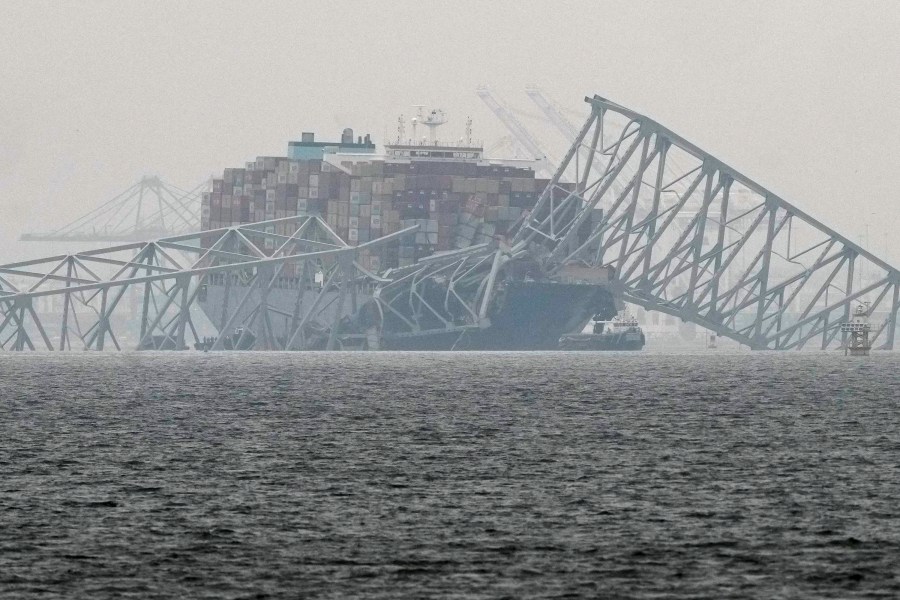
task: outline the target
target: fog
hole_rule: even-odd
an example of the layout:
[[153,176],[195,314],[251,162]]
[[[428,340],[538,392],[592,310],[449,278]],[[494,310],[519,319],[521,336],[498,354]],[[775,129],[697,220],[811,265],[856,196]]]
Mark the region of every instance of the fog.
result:
[[823,3],[819,2],[416,2],[26,2],[6,1],[0,25],[0,262],[43,251],[16,241],[21,232],[61,226],[120,192],[144,174],[154,174],[187,189],[227,166],[239,166],[258,155],[284,155],[287,142],[307,130],[332,139],[347,125],[380,141],[395,134],[396,117],[417,103],[444,108],[451,120],[450,131],[461,134],[466,115],[473,118],[475,136],[490,145],[507,133],[473,92],[484,83],[513,106],[536,113],[522,90],[533,83],[570,111],[583,110],[582,97],[596,93],[651,116],[846,235],[896,264],[900,263],[895,176],[900,162],[900,5],[892,2]]

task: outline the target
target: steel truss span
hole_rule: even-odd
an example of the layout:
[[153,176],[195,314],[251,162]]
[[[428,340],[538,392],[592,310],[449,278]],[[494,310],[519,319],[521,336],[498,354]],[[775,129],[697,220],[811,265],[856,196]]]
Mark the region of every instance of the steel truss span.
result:
[[[181,349],[207,341],[197,320],[205,318],[199,307],[211,278],[235,282],[238,306],[224,323],[214,324],[211,331],[242,332],[229,340],[233,347],[266,350],[303,350],[315,343],[325,349],[335,348],[345,301],[351,312],[356,310],[356,298],[384,280],[360,266],[356,259],[361,251],[382,246],[417,229],[413,227],[359,246],[348,246],[317,216],[298,216],[240,226],[27,261],[0,266],[0,350],[103,350],[110,347],[140,349]],[[291,280],[310,302],[297,304],[292,315],[279,314],[266,300],[271,289],[285,284],[283,274],[289,265],[295,275]],[[289,340],[273,335],[272,318],[288,318],[291,323]],[[219,334],[210,349],[224,349],[229,342]],[[255,331],[253,339],[243,340],[244,332]],[[269,255],[259,250],[264,247],[275,248]],[[41,315],[40,305],[52,307]],[[275,234],[277,230],[292,232],[288,235]]]
[[840,331],[856,305],[863,304],[873,323],[873,347],[893,350],[900,296],[900,273],[897,269],[653,120],[598,96],[585,99],[592,111],[528,220],[515,236],[517,244],[540,244],[544,250],[544,262],[550,271],[575,262],[594,267],[611,267],[618,293],[628,302],[674,315],[756,349],[798,349],[815,346],[823,349],[846,345],[846,334]]
[[[846,348],[848,323],[862,304],[871,325],[871,347],[893,350],[900,299],[900,271],[722,162],[647,117],[596,96],[586,99],[592,111],[534,207],[505,239],[423,258],[412,265],[377,274],[360,267],[360,253],[379,250],[416,230],[416,226],[358,246],[349,246],[317,216],[299,216],[0,266],[0,349],[183,349],[191,342],[217,349],[293,350],[390,347],[420,336],[447,335],[460,342],[491,326],[491,308],[503,302],[506,279],[597,285],[634,304],[682,318],[755,349]],[[213,288],[222,292],[221,312],[211,316],[199,306]]]

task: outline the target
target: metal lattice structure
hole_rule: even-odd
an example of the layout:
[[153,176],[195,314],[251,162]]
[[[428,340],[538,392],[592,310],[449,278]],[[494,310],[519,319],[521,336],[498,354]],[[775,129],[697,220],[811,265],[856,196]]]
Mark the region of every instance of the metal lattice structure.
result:
[[[853,308],[863,304],[873,347],[893,349],[900,303],[900,271],[742,174],[646,116],[596,96],[587,99],[591,113],[532,210],[523,214],[506,238],[422,258],[410,265],[375,274],[360,266],[361,253],[381,249],[416,230],[416,226],[357,246],[349,246],[317,216],[302,216],[176,236],[0,266],[0,349],[103,349],[108,345],[141,349],[183,349],[189,341],[214,349],[300,350],[380,347],[392,340],[439,335],[461,342],[468,332],[490,328],[492,306],[501,305],[513,282],[577,283],[612,291],[619,299],[689,321],[755,349],[845,348]],[[199,307],[207,294],[222,293],[217,315]],[[291,297],[292,308],[271,299]]]
[[868,300],[869,313],[882,321],[873,327],[872,343],[886,349],[893,349],[900,297],[900,271],[728,165],[649,118],[600,97],[585,98],[592,111],[527,222],[514,237],[517,244],[539,244],[545,251],[543,261],[551,272],[574,262],[590,267],[611,267],[618,294],[628,302],[680,317],[755,349],[800,349],[813,342],[823,349],[847,343],[840,325],[850,320],[852,306]]
[[208,181],[189,191],[185,191],[156,177],[144,177],[124,191],[95,209],[63,227],[48,233],[28,233],[21,236],[21,241],[63,241],[120,243],[181,234],[199,229],[200,219],[201,194],[208,185]]
[[436,331],[461,334],[482,327],[487,317],[488,308],[494,296],[496,276],[501,266],[515,257],[509,248],[483,243],[459,250],[443,253],[422,259],[413,265],[390,272],[390,280],[379,286],[374,296],[379,312],[379,318],[383,329],[386,320],[394,321],[389,327],[395,334],[412,336],[430,334]]
[[[180,349],[210,341],[196,324],[201,314],[197,306],[206,292],[206,283],[213,277],[235,286],[239,300],[225,322],[215,325],[211,349],[334,349],[345,313],[355,311],[358,294],[370,294],[373,286],[384,280],[360,266],[356,259],[361,251],[383,245],[414,231],[415,227],[357,246],[348,246],[317,216],[298,216],[241,226],[189,234],[0,266],[0,349],[13,350],[102,350],[110,344],[117,349]],[[285,285],[284,271],[290,266],[295,276],[290,279],[298,294],[293,314],[278,314],[267,302],[267,296],[274,287]],[[290,320],[290,337],[280,339],[273,335],[272,318]],[[50,301],[49,317],[41,317],[35,305]],[[121,338],[133,328],[135,337],[126,345]],[[291,230],[289,236],[274,233],[278,226]],[[275,249],[268,254],[259,249],[270,245]],[[100,273],[101,269],[112,270],[107,276]]]

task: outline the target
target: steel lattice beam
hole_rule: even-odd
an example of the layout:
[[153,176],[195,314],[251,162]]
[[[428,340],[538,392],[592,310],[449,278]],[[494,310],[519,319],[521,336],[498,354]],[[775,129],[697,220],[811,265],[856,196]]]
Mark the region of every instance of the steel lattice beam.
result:
[[[222,333],[213,348],[338,349],[349,336],[374,338],[450,334],[463,338],[467,331],[487,327],[498,276],[515,261],[535,261],[543,278],[564,277],[572,268],[612,272],[611,290],[627,301],[689,321],[756,349],[832,348],[846,343],[840,326],[850,319],[852,305],[867,301],[877,347],[893,349],[900,306],[900,271],[726,164],[647,117],[596,96],[587,99],[592,111],[531,212],[524,217],[510,245],[481,245],[427,257],[410,266],[375,275],[359,266],[358,253],[408,234],[413,228],[355,247],[348,246],[319,218],[302,216],[0,266],[0,350],[123,347],[124,334],[116,313],[138,296],[140,332],[134,348],[184,348],[188,336],[199,339],[192,310],[210,277],[225,291],[222,314],[213,325]],[[287,264],[295,268],[296,303],[291,314],[269,302],[270,291],[280,283]],[[59,318],[49,328],[34,306],[50,297],[60,299]],[[289,321],[288,337],[278,337],[272,319]],[[373,315],[361,319],[359,300],[364,293]],[[347,319],[355,319],[355,331],[345,335]]]
[[[875,321],[875,342],[883,348],[893,349],[900,294],[900,271],[728,165],[648,117],[599,97],[585,98],[593,110],[528,219],[514,239],[520,248],[539,243],[546,250],[545,263],[552,272],[572,262],[614,269],[618,293],[629,302],[688,320],[756,349],[802,348],[815,338],[823,349],[843,344],[839,325],[848,321],[853,303],[869,302],[869,314]],[[573,158],[584,150],[591,158],[580,163]],[[592,219],[602,209],[602,219]]]
[[[200,232],[82,252],[20,262],[0,266],[0,349],[11,350],[104,350],[110,344],[120,350],[129,325],[139,318],[140,332],[129,347],[140,349],[183,349],[192,339],[195,344],[202,341],[195,323],[197,301],[205,292],[205,284],[211,277],[233,281],[248,279],[238,308],[231,312],[212,349],[239,346],[258,349],[303,349],[311,345],[312,332],[329,336],[327,348],[334,348],[343,311],[328,310],[329,301],[355,294],[360,288],[384,281],[361,267],[356,259],[361,251],[384,245],[416,230],[415,226],[358,246],[348,246],[317,216],[299,216],[234,227]],[[267,296],[274,286],[284,284],[283,271],[289,264],[303,274],[296,282],[295,294],[317,298],[294,325],[289,341],[274,336]],[[35,304],[55,300],[59,312],[39,317]],[[311,278],[312,272],[329,272],[328,283],[320,287]],[[276,249],[268,255],[260,250],[269,239]],[[240,335],[230,340],[221,334],[240,330]],[[252,342],[244,345],[252,331]]]

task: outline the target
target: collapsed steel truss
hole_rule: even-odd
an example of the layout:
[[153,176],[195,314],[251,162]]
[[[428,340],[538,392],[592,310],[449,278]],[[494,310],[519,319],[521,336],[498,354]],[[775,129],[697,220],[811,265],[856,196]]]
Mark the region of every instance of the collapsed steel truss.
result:
[[[109,344],[120,350],[130,323],[140,323],[129,346],[138,349],[183,349],[191,340],[195,345],[208,344],[210,348],[282,349],[335,348],[346,302],[355,304],[358,294],[367,292],[383,279],[363,268],[356,259],[361,251],[386,244],[416,229],[413,227],[359,246],[348,246],[317,216],[298,216],[240,226],[27,261],[0,266],[0,350],[71,349],[102,350]],[[206,292],[206,282],[217,277],[240,293],[238,304],[211,328],[215,336],[205,336],[196,321],[203,316],[196,306]],[[267,296],[275,286],[285,285],[284,269],[290,265],[295,276],[289,278],[298,293],[293,315],[273,314],[277,309],[268,305]],[[290,320],[290,338],[274,336],[271,320],[278,317]],[[49,318],[40,316],[35,303],[49,301],[54,304]],[[259,248],[273,247],[268,255]],[[275,234],[276,227],[289,234]]]
[[853,305],[868,301],[868,315],[875,319],[873,340],[885,349],[893,349],[900,297],[900,271],[704,151],[649,118],[600,97],[585,98],[593,110],[526,223],[515,235],[518,244],[539,244],[545,248],[544,264],[552,271],[574,261],[593,267],[612,267],[619,294],[631,303],[677,316],[756,349],[799,349],[816,339],[822,349],[846,343],[839,325],[849,320]]
[[[197,347],[282,350],[376,348],[388,337],[457,334],[489,326],[489,310],[498,295],[498,280],[507,269],[532,263],[541,277],[564,279],[571,273],[613,273],[609,284],[620,298],[655,311],[672,314],[756,349],[800,349],[814,341],[823,349],[847,344],[840,324],[848,322],[854,305],[864,303],[873,326],[872,345],[893,350],[900,299],[900,271],[647,117],[596,96],[587,100],[592,112],[533,209],[509,238],[424,258],[412,265],[378,274],[361,267],[360,253],[381,248],[416,230],[415,226],[358,246],[348,246],[317,216],[300,216],[0,266],[0,349],[102,349],[109,345],[142,349],[182,349],[192,340]],[[223,294],[220,315],[210,315],[197,306],[213,288]],[[269,300],[286,286],[293,308]]]
[[428,335],[437,332],[458,332],[461,339],[465,332],[478,329],[489,324],[487,313],[494,296],[497,276],[501,267],[515,257],[509,248],[485,243],[460,250],[443,253],[427,257],[408,267],[389,272],[391,279],[376,288],[374,296],[378,310],[381,329],[390,331],[394,337]]

